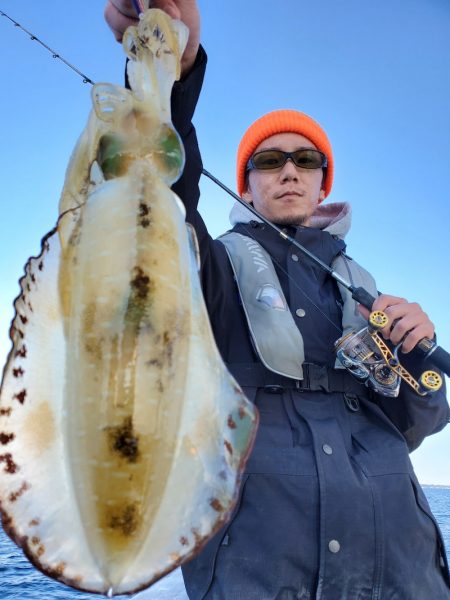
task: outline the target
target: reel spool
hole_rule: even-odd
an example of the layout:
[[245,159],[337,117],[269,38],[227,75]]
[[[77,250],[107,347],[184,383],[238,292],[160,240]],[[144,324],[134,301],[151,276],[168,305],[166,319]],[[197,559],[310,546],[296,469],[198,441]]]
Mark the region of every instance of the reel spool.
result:
[[383,311],[375,311],[370,314],[368,326],[357,332],[350,332],[335,342],[335,351],[339,360],[355,377],[380,394],[390,397],[398,397],[400,385],[402,379],[416,391],[421,397],[438,391],[442,385],[442,378],[436,371],[426,371],[420,375],[418,382],[401,364],[398,358],[401,342],[392,351],[378,332],[389,324],[388,316]]
[[351,332],[339,339],[335,343],[335,351],[338,358],[344,367],[348,369],[356,378],[377,392],[386,396],[393,397],[398,396],[401,380],[400,376],[391,369],[384,359],[378,347],[369,331],[368,326],[357,332]]

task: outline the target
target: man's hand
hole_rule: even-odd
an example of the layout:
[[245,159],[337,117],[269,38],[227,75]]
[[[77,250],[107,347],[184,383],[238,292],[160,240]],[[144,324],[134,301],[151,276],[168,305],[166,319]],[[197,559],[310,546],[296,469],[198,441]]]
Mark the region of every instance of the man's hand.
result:
[[112,31],[117,41],[122,42],[123,34],[127,27],[137,24],[138,19],[131,0],[108,0],[104,12],[105,20]]
[[[395,345],[404,339],[401,347],[402,353],[407,353],[411,351],[421,339],[426,338],[433,339],[435,327],[418,303],[410,303],[402,298],[382,294],[376,299],[372,307],[372,311],[383,311],[387,316],[389,320],[388,324],[381,332],[385,340],[389,340]],[[370,311],[359,304],[360,313],[368,320]]]
[[[181,71],[183,76],[190,70],[194,63],[198,51],[200,40],[200,16],[196,0],[154,0],[150,2],[150,8],[158,8],[164,11],[173,18],[181,20],[189,29],[189,39],[181,61]],[[125,30],[128,26],[137,24],[138,19],[131,0],[108,0],[104,12],[106,22],[112,31],[117,41],[121,41]]]

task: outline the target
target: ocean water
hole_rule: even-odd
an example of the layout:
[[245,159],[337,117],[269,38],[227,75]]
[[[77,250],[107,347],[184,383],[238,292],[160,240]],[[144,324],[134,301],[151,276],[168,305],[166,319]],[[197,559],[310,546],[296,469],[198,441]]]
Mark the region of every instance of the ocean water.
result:
[[[20,550],[9,539],[0,529],[0,600],[92,600],[101,598],[101,596],[79,592],[66,587],[46,577],[36,570],[24,557]],[[440,526],[446,544],[447,552],[450,560],[450,487],[442,487],[424,486],[424,490],[429,501],[432,510]],[[134,596],[134,600],[187,600],[180,572],[177,570],[147,590]],[[114,598],[130,600],[130,596],[117,596]]]

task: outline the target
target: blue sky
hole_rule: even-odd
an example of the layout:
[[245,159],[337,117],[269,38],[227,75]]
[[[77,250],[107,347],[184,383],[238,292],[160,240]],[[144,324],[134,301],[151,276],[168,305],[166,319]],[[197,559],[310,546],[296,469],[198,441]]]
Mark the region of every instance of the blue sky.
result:
[[[336,172],[334,187],[328,201],[349,201],[353,207],[353,229],[347,239],[349,253],[375,275],[380,290],[420,302],[435,323],[441,345],[450,350],[449,300],[450,132],[449,102],[450,80],[450,5],[448,0],[393,0],[374,3],[355,0],[308,2],[301,0],[229,0],[225,3],[202,0],[203,42],[209,56],[209,67],[195,119],[205,167],[235,189],[234,164],[235,151],[245,127],[265,112],[278,108],[295,108],[311,114],[326,128],[334,149]],[[17,283],[27,257],[38,252],[40,237],[54,225],[66,166],[72,149],[85,124],[90,107],[90,86],[1,16],[0,29],[2,93],[0,97],[1,138],[0,159],[2,177],[0,235],[0,360],[10,348],[7,333],[12,314],[12,301],[19,291]],[[103,0],[70,3],[0,0],[0,8],[56,50],[94,81],[123,82],[123,53],[103,21]],[[421,483],[450,484],[450,427],[440,435],[429,438],[412,456]],[[227,229],[231,200],[208,181],[202,183],[201,210],[213,236]]]

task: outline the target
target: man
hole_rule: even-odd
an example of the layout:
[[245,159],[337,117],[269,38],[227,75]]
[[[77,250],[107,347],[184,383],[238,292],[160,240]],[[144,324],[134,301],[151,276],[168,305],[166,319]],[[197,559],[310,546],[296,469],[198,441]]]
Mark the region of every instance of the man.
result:
[[[228,524],[214,536],[198,556],[182,567],[186,587],[191,600],[368,600],[450,598],[450,582],[442,538],[409,462],[408,452],[419,446],[424,437],[443,428],[450,417],[444,391],[424,399],[403,385],[397,400],[370,391],[336,366],[332,344],[349,325],[365,325],[352,300],[337,288],[336,283],[262,222],[237,205],[232,211],[233,232],[213,241],[197,211],[201,161],[191,120],[202,82],[206,58],[199,44],[199,14],[194,0],[161,1],[152,3],[190,26],[190,35],[182,66],[182,80],[174,86],[172,98],[173,121],[185,144],[187,159],[184,174],[173,188],[186,205],[187,220],[195,226],[200,245],[202,286],[215,338],[222,357],[249,397],[258,406],[261,426],[244,474],[239,502]],[[349,227],[349,212],[346,204],[321,204],[332,188],[334,162],[331,146],[325,132],[313,119],[295,110],[273,111],[254,122],[244,134],[237,153],[237,189],[244,199],[328,264],[341,265],[352,278],[359,278],[376,294],[376,287],[370,275],[346,257],[343,237]],[[434,337],[434,326],[419,305],[392,296],[380,295],[371,308],[386,311],[390,323],[381,333],[394,344],[402,342],[402,361],[416,376],[424,367],[410,352],[422,337]],[[135,14],[128,0],[110,0],[104,13],[118,39]],[[358,308],[367,319],[369,310]]]

